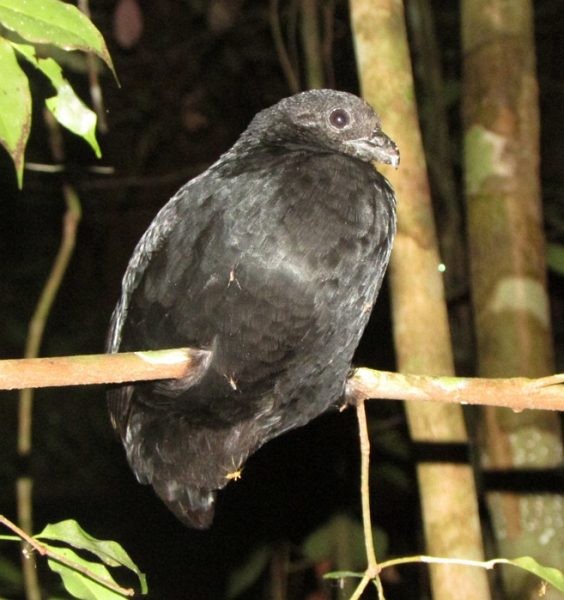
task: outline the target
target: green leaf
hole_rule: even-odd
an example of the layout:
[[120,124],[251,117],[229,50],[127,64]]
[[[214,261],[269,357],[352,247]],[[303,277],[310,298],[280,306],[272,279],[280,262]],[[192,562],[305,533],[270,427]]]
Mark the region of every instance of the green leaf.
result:
[[531,557],[520,557],[513,559],[508,559],[507,562],[519,567],[536,575],[547,582],[558,590],[564,592],[564,574],[556,568],[540,565],[536,560]]
[[99,159],[101,152],[96,137],[96,127],[97,115],[85,105],[76,94],[68,82],[63,76],[61,67],[51,58],[37,58],[35,49],[32,45],[12,43],[13,47],[29,62],[48,77],[56,91],[56,95],[46,100],[46,105],[59,123],[88,142]]
[[0,37],[0,144],[5,148],[12,158],[17,174],[18,185],[21,189],[23,178],[24,154],[30,131],[32,104],[28,81],[26,76],[19,66],[12,47],[5,39]]
[[[118,593],[110,589],[68,566],[53,559],[48,559],[48,565],[50,569],[61,576],[65,589],[76,598],[83,600],[121,600],[126,596]],[[108,570],[104,565],[86,560],[69,548],[59,548],[47,546],[54,552],[72,561],[77,563],[110,582],[117,585]]]
[[113,64],[102,35],[85,15],[73,5],[57,0],[0,0],[0,22],[7,29],[16,33],[29,42],[54,45],[65,50],[80,50],[96,54],[105,62],[115,75]]
[[266,567],[272,554],[272,548],[265,545],[252,552],[245,562],[231,573],[228,581],[226,598],[230,599],[235,598],[254,584],[258,579]]
[[105,563],[110,566],[122,566],[128,568],[136,574],[140,582],[141,590],[143,594],[147,593],[147,587],[145,575],[138,568],[121,545],[114,541],[98,540],[83,530],[77,522],[69,519],[55,524],[48,524],[41,533],[33,537],[40,539],[47,539],[66,543],[76,548],[86,550],[96,555]]
[[556,243],[549,243],[547,246],[547,259],[548,267],[553,271],[560,275],[564,275],[564,245]]
[[52,58],[38,58],[36,54],[36,49],[33,45],[10,42],[11,46],[23,57],[43,73],[49,78],[54,88],[57,89],[66,81],[63,76],[61,67]]
[[21,539],[19,536],[11,535],[0,535],[0,540],[5,541],[21,541]]
[[59,123],[88,142],[93,149],[97,157],[100,158],[101,152],[95,135],[97,118],[95,113],[86,106],[76,95],[69,83],[65,82],[58,90],[57,95],[46,100],[46,105]]
[[10,588],[18,588],[22,587],[23,579],[20,565],[12,563],[13,562],[1,556],[0,557],[0,565],[1,583],[3,589]]

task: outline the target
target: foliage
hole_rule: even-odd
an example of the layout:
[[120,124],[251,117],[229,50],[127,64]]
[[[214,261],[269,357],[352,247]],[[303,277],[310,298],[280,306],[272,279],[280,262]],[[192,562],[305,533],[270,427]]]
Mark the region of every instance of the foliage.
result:
[[549,268],[560,275],[564,275],[564,244],[552,243],[547,244],[547,260]]
[[[133,590],[121,586],[117,583],[107,567],[123,567],[131,571],[138,577],[141,594],[147,594],[147,586],[145,576],[131,559],[125,550],[117,542],[97,539],[85,532],[75,520],[66,520],[55,524],[48,524],[42,532],[32,537],[1,535],[0,540],[19,541],[23,537],[38,553],[47,557],[47,564],[52,571],[60,575],[65,589],[74,597],[83,600],[113,600],[134,595]],[[98,560],[92,560],[76,552],[72,548],[95,555]],[[4,524],[20,533],[7,519],[1,518]],[[49,540],[48,544],[43,540]]]
[[0,71],[2,75],[0,82],[0,142],[10,155],[15,167],[20,188],[23,180],[24,155],[31,125],[32,103],[28,78],[18,61],[23,60],[41,72],[50,82],[56,94],[46,100],[47,108],[59,123],[85,140],[99,157],[101,152],[95,136],[96,114],[83,103],[63,76],[61,66],[52,58],[42,56],[53,46],[66,51],[79,50],[93,53],[101,59],[113,70],[112,62],[102,36],[88,18],[75,7],[58,0],[0,0]]
[[[289,568],[289,572],[294,572],[321,565],[325,563],[339,569],[350,568],[358,568],[365,563],[365,548],[362,525],[358,520],[345,513],[336,513],[307,536],[295,551],[298,558]],[[268,567],[276,551],[276,543],[268,545],[262,545],[250,552],[243,563],[230,574],[226,597],[230,599],[236,598],[257,582],[259,578]],[[382,530],[374,527],[373,536],[377,545],[378,555],[385,554],[387,545],[387,534]]]

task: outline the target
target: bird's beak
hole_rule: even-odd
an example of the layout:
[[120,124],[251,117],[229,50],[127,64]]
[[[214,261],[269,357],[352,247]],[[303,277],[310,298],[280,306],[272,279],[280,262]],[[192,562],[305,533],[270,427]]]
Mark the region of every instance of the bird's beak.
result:
[[375,161],[384,164],[388,164],[398,169],[400,160],[400,156],[398,148],[393,140],[380,130],[376,130],[369,138],[364,138],[353,140],[349,142],[353,150],[353,154],[362,160],[369,161]]
[[397,169],[400,162],[400,155],[398,147],[393,140],[381,131],[378,131],[370,138],[369,143],[374,149],[374,160],[381,163],[390,165]]

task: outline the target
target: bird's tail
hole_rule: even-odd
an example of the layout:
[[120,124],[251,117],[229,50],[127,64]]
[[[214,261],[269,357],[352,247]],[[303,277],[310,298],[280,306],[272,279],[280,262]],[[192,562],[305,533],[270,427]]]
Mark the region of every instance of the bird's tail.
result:
[[213,521],[215,509],[216,492],[203,489],[191,488],[177,489],[171,492],[170,485],[159,486],[157,482],[153,481],[153,486],[156,492],[173,514],[182,522],[187,526],[199,529],[206,529],[210,527]]

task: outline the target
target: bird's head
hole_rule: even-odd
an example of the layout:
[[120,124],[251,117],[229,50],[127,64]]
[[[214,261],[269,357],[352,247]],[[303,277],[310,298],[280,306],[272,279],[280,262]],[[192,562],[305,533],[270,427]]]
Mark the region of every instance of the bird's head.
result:
[[395,143],[382,131],[379,117],[368,104],[356,96],[345,92],[332,90],[310,90],[286,98],[257,114],[246,131],[263,144],[282,146],[289,148],[329,151],[344,154],[366,162],[375,161],[397,167],[399,163],[399,151]]

